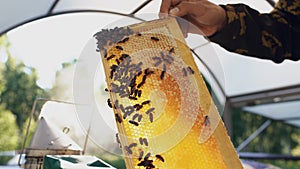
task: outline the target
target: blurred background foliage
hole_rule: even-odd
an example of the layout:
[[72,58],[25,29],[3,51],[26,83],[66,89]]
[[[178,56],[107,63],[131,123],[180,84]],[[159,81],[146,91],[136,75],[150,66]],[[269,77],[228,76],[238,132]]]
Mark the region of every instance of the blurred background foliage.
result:
[[[300,132],[299,128],[289,125],[279,121],[272,121],[271,125],[267,128],[251,142],[248,146],[241,150],[241,152],[261,152],[275,154],[292,155],[296,156],[300,156]],[[231,138],[233,143],[236,148],[265,122],[269,119],[247,112],[236,108],[232,109],[233,121],[233,134]],[[255,160],[257,161],[274,165],[280,167],[284,169],[298,169],[300,165],[300,161],[271,160]]]
[[[257,137],[244,149],[241,151],[250,152],[264,152],[278,154],[290,154],[299,155],[300,131],[298,128],[286,124],[279,121],[273,121],[270,126]],[[233,109],[233,130],[234,130],[232,138],[233,143],[236,147],[240,144],[263,124],[269,119],[254,114],[245,112],[239,109]]]
[[[1,60],[5,60],[0,63],[0,152],[14,150],[20,150],[25,134],[33,103],[36,98],[43,98],[56,97],[61,89],[65,86],[54,85],[52,89],[48,90],[40,88],[37,84],[38,77],[35,69],[31,67],[28,67],[22,62],[13,57],[9,51],[9,47],[10,45],[7,36],[0,37],[0,49],[5,51],[6,56],[0,56]],[[241,151],[254,152],[262,152],[280,154],[285,154],[300,155],[300,134],[299,129],[281,122],[272,122],[272,124],[262,133],[256,138],[244,149]],[[233,131],[232,140],[235,147],[236,147],[241,143],[262,124],[268,119],[260,116],[245,112],[239,109],[233,109]],[[125,164],[123,158],[119,156],[107,153],[103,153],[99,157],[118,168],[124,168]],[[279,160],[261,160],[261,162],[269,163],[288,169],[298,169],[300,165],[299,162]],[[68,68],[76,63],[76,59],[62,65],[62,70]],[[29,134],[29,138],[33,135],[36,124],[37,117],[35,117]],[[0,164],[4,164],[7,160],[7,157],[0,159]],[[29,144],[30,139],[28,139],[26,145]],[[61,74],[57,71],[57,75]]]
[[[35,98],[40,97],[48,97],[48,92],[37,85],[37,79],[38,79],[36,70],[34,68],[28,67],[21,61],[18,60],[12,56],[9,50],[10,44],[6,35],[0,37],[0,50],[4,51],[5,55],[2,52],[0,57],[3,62],[0,62],[0,152],[5,151],[20,150],[24,138],[26,125],[25,127],[24,123],[28,120],[30,116],[32,106]],[[0,163],[4,163],[7,159],[6,157],[0,159]]]

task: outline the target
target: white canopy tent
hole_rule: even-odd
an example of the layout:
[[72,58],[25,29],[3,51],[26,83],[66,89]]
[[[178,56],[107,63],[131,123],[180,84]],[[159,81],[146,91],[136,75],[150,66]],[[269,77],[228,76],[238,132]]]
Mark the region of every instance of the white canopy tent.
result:
[[[130,18],[136,21],[140,19],[147,19],[148,13],[152,13],[151,17],[158,13],[161,0],[113,0],[109,1],[99,0],[41,0],[37,1],[31,0],[20,1],[14,0],[6,0],[0,2],[0,34],[7,34],[15,55],[24,60],[25,64],[35,67],[40,67],[39,75],[42,80],[42,74],[45,69],[61,68],[54,62],[58,59],[51,56],[69,56],[59,61],[67,61],[73,57],[78,58],[85,49],[87,43],[90,43],[93,34],[114,22],[120,23],[120,19],[126,18]],[[298,112],[300,105],[300,78],[296,78],[295,72],[300,72],[300,62],[285,61],[281,64],[276,64],[270,61],[262,60],[243,56],[226,51],[218,45],[209,42],[202,37],[194,35],[191,35],[186,39],[195,56],[196,61],[200,69],[211,84],[212,88],[221,104],[224,108],[224,119],[230,133],[231,129],[231,122],[230,107],[237,107],[242,108],[246,111],[264,116],[272,120],[279,120],[295,126],[300,127],[300,112]],[[213,2],[225,4],[228,3],[244,3],[262,12],[270,12],[274,3],[272,0],[213,0]],[[49,87],[46,83],[40,82],[40,84]],[[100,73],[100,75],[103,80],[105,75]],[[97,62],[92,66],[97,67]]]

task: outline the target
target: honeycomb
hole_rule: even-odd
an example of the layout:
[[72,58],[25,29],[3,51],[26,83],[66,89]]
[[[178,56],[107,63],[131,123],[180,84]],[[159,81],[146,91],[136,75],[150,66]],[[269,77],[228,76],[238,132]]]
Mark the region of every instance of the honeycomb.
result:
[[94,35],[98,41],[98,46],[102,59],[108,87],[106,91],[111,95],[107,105],[113,108],[119,133],[118,135],[125,159],[127,169],[238,169],[242,166],[226,132],[222,121],[217,111],[189,49],[177,24],[176,19],[170,18],[146,22],[127,27],[101,31]]

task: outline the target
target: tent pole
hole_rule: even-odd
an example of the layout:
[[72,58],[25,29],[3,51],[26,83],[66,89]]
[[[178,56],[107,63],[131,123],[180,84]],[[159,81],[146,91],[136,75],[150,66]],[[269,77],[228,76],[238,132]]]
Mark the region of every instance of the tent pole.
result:
[[260,134],[268,127],[270,126],[272,122],[271,120],[268,120],[266,121],[253,133],[244,141],[237,147],[236,151],[239,152],[244,148],[247,147],[248,144],[253,140]]
[[53,11],[57,4],[58,4],[59,0],[55,0],[51,6],[47,13],[47,15],[51,15]]
[[29,132],[30,127],[32,119],[36,109],[37,102],[40,101],[47,101],[47,99],[41,98],[36,98],[34,101],[31,112],[28,124],[26,130],[25,136],[22,146],[18,162],[18,165],[21,166],[21,161],[22,155],[24,152],[25,146]]
[[225,126],[227,130],[228,135],[231,137],[233,133],[232,120],[232,107],[230,102],[227,98],[225,102],[223,117],[223,120],[225,124]]
[[138,7],[132,12],[129,14],[134,15],[135,14],[147,5],[153,0],[148,0],[146,1]]
[[274,0],[266,0],[272,7],[276,7],[275,6],[276,2],[275,4]]
[[82,152],[84,156],[86,151],[86,150],[89,136],[91,128],[91,124],[90,124],[88,129],[86,137],[84,143],[83,152]]

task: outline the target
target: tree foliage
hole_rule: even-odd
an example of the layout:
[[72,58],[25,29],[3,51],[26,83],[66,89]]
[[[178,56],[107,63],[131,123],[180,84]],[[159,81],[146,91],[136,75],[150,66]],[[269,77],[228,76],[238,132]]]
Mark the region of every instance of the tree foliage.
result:
[[[244,149],[241,151],[257,152],[261,152],[279,154],[292,154],[292,150],[299,146],[299,139],[300,133],[299,129],[290,125],[280,122],[273,121],[270,126],[257,137]],[[259,126],[263,124],[267,119],[261,116],[252,114],[250,113],[244,112],[236,108],[233,112],[233,142],[236,147],[240,144],[248,137],[257,130]]]
[[26,67],[24,63],[13,58],[10,53],[8,49],[9,45],[8,41],[2,38],[0,45],[6,49],[7,57],[6,61],[0,68],[0,72],[1,76],[0,80],[1,82],[0,89],[0,96],[1,100],[0,104],[4,106],[6,109],[11,111],[16,117],[17,124],[21,129],[24,123],[31,113],[31,109],[35,98],[39,97],[43,97],[47,96],[47,92],[41,88],[36,84],[37,79],[38,79],[36,70],[33,68]]
[[19,139],[18,130],[18,128],[16,124],[16,119],[14,115],[9,111],[4,109],[3,106],[0,106],[0,147],[0,151],[3,151],[14,150],[17,148]]
[[[36,121],[32,119],[30,123],[29,129],[27,135],[26,144],[25,142],[25,147],[28,147],[33,136],[36,128],[37,126],[37,121]],[[24,138],[26,137],[27,127],[29,124],[30,118],[27,118],[27,119],[24,124],[24,126],[22,130],[22,137],[20,138]],[[18,145],[24,144],[23,143],[23,141],[25,140],[22,140],[21,144]]]

